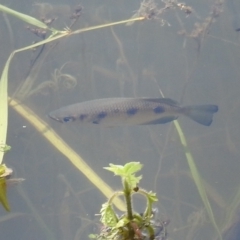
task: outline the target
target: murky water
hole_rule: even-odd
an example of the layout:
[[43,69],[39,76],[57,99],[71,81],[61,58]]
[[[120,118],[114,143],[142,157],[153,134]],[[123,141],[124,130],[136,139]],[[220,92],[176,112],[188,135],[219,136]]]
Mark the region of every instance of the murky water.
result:
[[[173,124],[150,126],[122,127],[112,128],[88,127],[77,125],[63,125],[48,119],[46,115],[54,109],[74,103],[93,99],[109,97],[161,97],[160,91],[167,97],[179,101],[184,105],[207,104],[217,104],[219,109],[210,128],[202,126],[186,118],[179,120],[198,169],[203,179],[216,221],[221,231],[235,217],[232,213],[238,206],[238,199],[240,158],[240,97],[239,93],[240,81],[240,48],[239,33],[232,26],[233,13],[226,3],[221,4],[217,1],[193,1],[159,13],[165,4],[156,0],[156,11],[147,16],[155,19],[136,22],[129,26],[123,25],[91,31],[65,38],[45,46],[34,64],[34,60],[41,49],[19,53],[14,58],[10,66],[9,79],[9,95],[19,99],[45,122],[73,149],[80,155],[97,174],[116,191],[121,187],[120,180],[102,169],[110,163],[121,164],[131,161],[140,161],[143,165],[141,187],[158,192],[159,201],[157,205],[160,218],[169,219],[168,231],[170,239],[217,239],[217,234],[209,219],[191,175],[183,148]],[[11,207],[11,213],[7,213],[1,207],[0,228],[1,238],[10,240],[43,239],[59,240],[72,239],[87,239],[88,234],[99,231],[97,214],[106,197],[51,143],[23,116],[10,107],[9,114],[8,144],[13,147],[5,157],[5,163],[14,170],[14,176],[27,179],[20,185],[8,188],[8,196]],[[77,29],[130,18],[140,8],[140,2],[123,0],[113,1],[96,1],[82,0],[83,9],[81,15],[71,29]],[[11,16],[0,15],[0,43],[2,47],[0,65],[2,70],[11,51],[41,40],[26,28],[27,24]],[[19,5],[17,1],[5,5],[18,11],[38,17],[56,18],[52,24],[54,28],[63,29],[72,24],[70,17],[77,2],[67,1],[43,3],[24,0]],[[141,199],[136,197],[134,207],[139,212],[143,211],[145,202]],[[26,80],[30,79],[21,92],[15,92]],[[191,7],[191,13],[185,10],[187,6]]]

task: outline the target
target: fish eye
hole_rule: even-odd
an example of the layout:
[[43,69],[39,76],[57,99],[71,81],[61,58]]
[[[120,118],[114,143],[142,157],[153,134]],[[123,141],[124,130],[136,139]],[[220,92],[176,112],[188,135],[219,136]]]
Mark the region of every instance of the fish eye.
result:
[[74,121],[74,117],[70,116],[66,117],[64,117],[63,119],[63,123],[64,121],[65,123]]

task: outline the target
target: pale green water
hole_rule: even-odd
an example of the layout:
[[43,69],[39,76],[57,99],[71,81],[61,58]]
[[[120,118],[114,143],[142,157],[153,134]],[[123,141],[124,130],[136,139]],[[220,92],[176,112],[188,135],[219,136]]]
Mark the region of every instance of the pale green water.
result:
[[[171,219],[168,229],[170,239],[216,239],[216,234],[208,219],[195,185],[189,175],[189,169],[177,134],[172,124],[123,128],[105,128],[61,125],[46,118],[47,113],[62,106],[91,99],[107,97],[159,97],[159,86],[165,96],[180,101],[185,105],[215,103],[220,107],[210,127],[204,127],[186,118],[181,118],[180,122],[199,171],[209,187],[209,197],[218,225],[222,226],[226,212],[239,188],[240,148],[240,90],[240,48],[239,33],[235,32],[232,25],[232,11],[223,3],[223,11],[209,29],[209,34],[204,35],[199,46],[193,38],[186,38],[177,33],[185,28],[189,32],[193,31],[195,22],[202,23],[211,11],[212,1],[194,1],[191,5],[195,11],[188,17],[180,10],[166,12],[162,17],[169,23],[162,26],[160,20],[138,22],[131,26],[121,26],[89,32],[61,40],[47,55],[38,74],[34,75],[37,84],[53,79],[52,75],[67,62],[69,63],[62,69],[62,74],[71,74],[77,81],[77,85],[72,89],[60,88],[55,91],[48,88],[43,93],[36,94],[23,101],[54,128],[71,147],[77,151],[99,175],[115,189],[119,189],[120,185],[119,180],[102,169],[110,163],[123,164],[129,161],[139,161],[144,164],[142,187],[157,192],[160,202],[155,206],[159,208],[159,217]],[[4,218],[10,215],[0,208],[0,227],[1,239],[15,240],[66,239],[87,239],[88,234],[98,230],[95,224],[99,218],[95,216],[106,199],[68,160],[59,153],[24,119],[10,108],[9,121],[8,143],[13,148],[5,157],[6,164],[14,169],[16,175],[27,180],[18,187],[10,187],[8,194],[13,216],[8,221]],[[83,14],[74,27],[75,29],[129,18],[139,6],[139,1],[96,1],[82,0]],[[9,54],[14,49],[31,44],[37,37],[25,29],[26,24],[10,17],[8,19],[13,32],[12,39],[6,24],[0,14],[0,43],[2,47],[0,65],[2,69]],[[9,82],[11,95],[25,78],[32,58],[32,53],[26,52],[17,55],[11,66]],[[69,26],[68,17],[76,1],[51,2],[51,13],[59,18],[52,25],[59,29]],[[37,9],[32,6],[34,2],[24,0],[19,4],[13,1],[7,6],[28,14],[37,14]],[[142,212],[142,199],[136,199],[135,208]],[[29,202],[20,193],[21,187]],[[37,212],[36,214],[30,209],[30,203]],[[48,46],[42,56],[46,54]]]

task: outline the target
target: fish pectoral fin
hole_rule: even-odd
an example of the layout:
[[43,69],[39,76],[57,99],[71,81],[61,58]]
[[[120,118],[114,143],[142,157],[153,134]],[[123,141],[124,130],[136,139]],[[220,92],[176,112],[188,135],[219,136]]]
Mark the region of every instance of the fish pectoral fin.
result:
[[177,119],[179,117],[173,116],[169,117],[165,117],[158,119],[148,122],[141,124],[142,125],[149,125],[160,124],[164,124],[172,121]]

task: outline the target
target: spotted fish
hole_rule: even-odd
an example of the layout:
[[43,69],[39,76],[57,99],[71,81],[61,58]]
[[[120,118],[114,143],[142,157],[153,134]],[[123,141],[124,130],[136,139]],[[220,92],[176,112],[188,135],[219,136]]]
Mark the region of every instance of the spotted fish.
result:
[[205,105],[181,107],[176,101],[166,98],[108,98],[104,99],[98,99],[75,104],[64,107],[49,113],[49,117],[61,123],[75,122],[84,123],[97,124],[109,127],[118,126],[163,124],[177,119],[180,115],[184,115],[203,125],[208,126],[212,123],[213,114],[218,111],[218,106],[214,105]]

